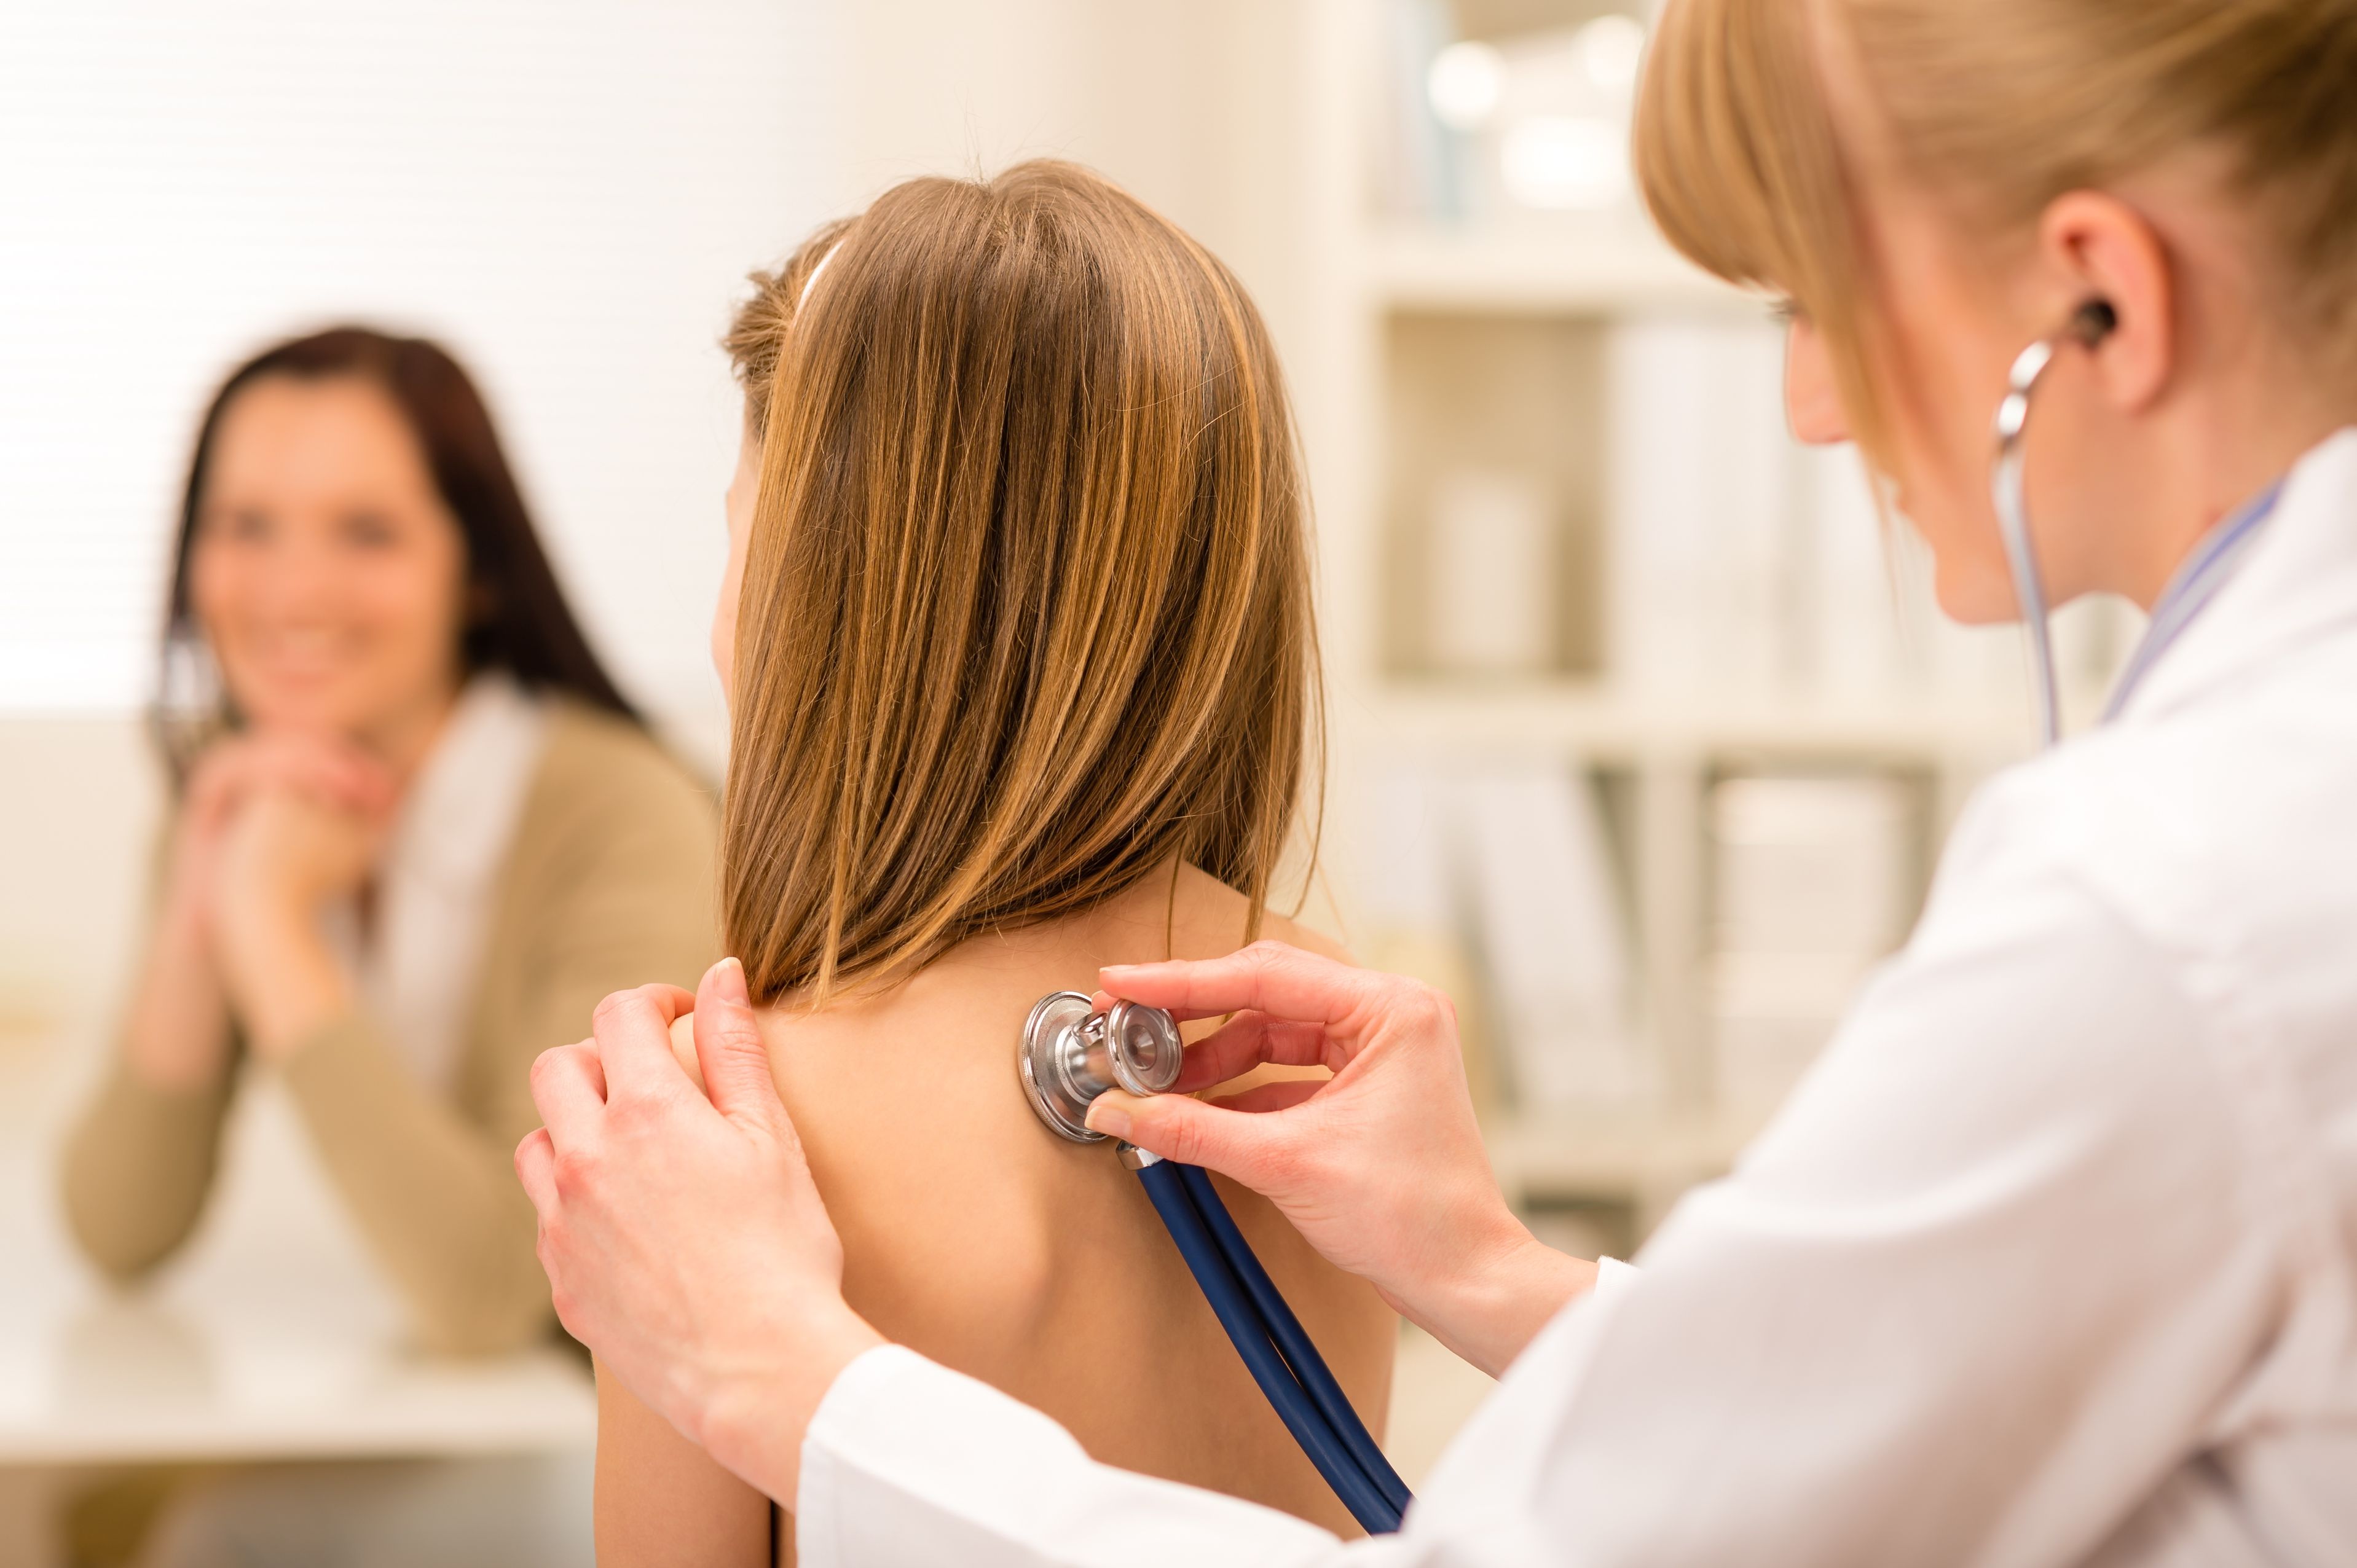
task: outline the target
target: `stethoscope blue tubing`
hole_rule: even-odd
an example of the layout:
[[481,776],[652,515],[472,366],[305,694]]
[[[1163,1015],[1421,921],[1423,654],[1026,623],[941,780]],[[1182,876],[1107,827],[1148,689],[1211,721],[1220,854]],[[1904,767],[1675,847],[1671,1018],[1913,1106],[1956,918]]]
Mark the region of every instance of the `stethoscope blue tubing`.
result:
[[[1396,1531],[1410,1494],[1371,1439],[1305,1333],[1273,1286],[1205,1176],[1198,1168],[1158,1160],[1138,1169],[1140,1182],[1230,1339],[1285,1425],[1351,1513],[1371,1534]],[[1275,1325],[1241,1276],[1253,1277],[1278,1308],[1284,1326]],[[1331,1392],[1325,1400],[1312,1391],[1319,1384]]]
[[1403,1515],[1414,1498],[1380,1448],[1226,1208],[1203,1168],[1181,1164],[1176,1167],[1207,1228],[1267,1326],[1270,1337],[1301,1386],[1363,1472],[1398,1513]]

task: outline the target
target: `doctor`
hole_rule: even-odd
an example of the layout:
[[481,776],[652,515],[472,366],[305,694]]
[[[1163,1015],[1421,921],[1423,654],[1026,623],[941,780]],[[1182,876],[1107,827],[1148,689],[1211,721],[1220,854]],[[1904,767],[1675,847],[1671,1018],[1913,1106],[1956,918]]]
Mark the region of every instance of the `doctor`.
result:
[[[1501,1204],[1475,1135],[1447,1003],[1412,983],[1263,946],[1220,961],[1105,972],[1108,992],[1232,1022],[1191,1050],[1184,1088],[1210,1087],[1262,1060],[1325,1062],[1334,1079],[1293,1102],[1100,1101],[1097,1125],[1265,1191],[1318,1246],[1501,1383],[1433,1474],[1399,1536],[1346,1546],[1289,1517],[1096,1466],[1044,1416],[879,1339],[841,1301],[839,1252],[724,962],[695,1003],[708,1103],[672,1062],[663,1031],[687,996],[655,988],[608,999],[594,1042],[548,1054],[535,1072],[547,1127],[518,1150],[561,1315],[630,1385],[733,1470],[795,1509],[804,1564],[1588,1563],[2348,1563],[2357,1561],[2357,0],[1668,0],[1639,106],[1637,166],[1651,209],[1675,245],[1717,274],[1778,291],[1792,306],[1787,404],[1803,439],[1860,442],[1937,556],[1942,605],[1966,622],[2105,590],[2153,609],[2152,629],[2103,726],[1993,782],[1959,823],[1921,926],[1733,1177],[1690,1196],[1631,1270],[1608,1274],[1537,1245]],[[2028,562],[2011,571],[1989,489],[1990,416],[2026,344],[2054,342],[2027,414]]]

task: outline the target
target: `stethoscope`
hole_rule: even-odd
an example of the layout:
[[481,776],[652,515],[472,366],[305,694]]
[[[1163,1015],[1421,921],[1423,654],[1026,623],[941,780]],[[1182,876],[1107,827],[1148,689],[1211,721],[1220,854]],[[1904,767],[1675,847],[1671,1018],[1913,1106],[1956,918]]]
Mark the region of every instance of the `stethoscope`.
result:
[[1992,490],[2007,558],[2029,649],[2033,688],[2042,743],[2050,747],[2059,743],[2061,734],[2059,690],[2046,597],[2029,533],[2024,492],[2022,440],[2033,390],[2063,342],[2073,341],[2091,349],[2116,327],[2116,315],[2107,301],[2094,300],[2083,305],[2058,336],[2033,342],[2018,356],[2009,371],[2007,391],[1997,409],[1993,426],[1997,449],[1992,470]]
[[[1412,1495],[1375,1443],[1302,1326],[1258,1261],[1202,1168],[1168,1161],[1124,1142],[1118,1155],[1140,1183],[1228,1337],[1288,1431],[1352,1515],[1371,1534],[1397,1530]],[[1019,1078],[1027,1099],[1042,1122],[1059,1135],[1080,1144],[1107,1141],[1085,1124],[1089,1103],[1113,1087],[1141,1096],[1167,1092],[1178,1083],[1184,1047],[1175,1019],[1166,1011],[1124,1001],[1099,1014],[1085,993],[1060,991],[1040,999],[1026,1021],[1018,1053]]]

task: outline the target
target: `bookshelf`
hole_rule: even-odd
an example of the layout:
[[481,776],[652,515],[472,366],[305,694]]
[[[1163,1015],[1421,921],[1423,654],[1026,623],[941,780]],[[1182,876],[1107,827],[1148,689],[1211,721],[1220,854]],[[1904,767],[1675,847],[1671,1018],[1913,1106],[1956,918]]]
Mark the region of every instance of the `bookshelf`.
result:
[[[1631,1024],[1658,1090],[1640,1103],[1570,1108],[1494,1101],[1484,1117],[1500,1179],[1520,1202],[1617,1206],[1638,1240],[1688,1186],[1725,1172],[1769,1111],[1722,1101],[1713,1064],[1711,790],[1723,778],[1799,769],[1891,778],[1920,800],[1907,897],[1913,908],[1946,829],[1976,783],[2030,748],[2026,685],[1916,676],[1859,687],[1786,671],[1762,680],[1650,684],[1620,667],[1613,628],[1638,613],[1613,565],[1613,334],[1631,321],[1766,327],[1763,303],[1706,276],[1669,252],[1634,210],[1441,223],[1401,215],[1379,171],[1403,98],[1396,8],[1385,0],[1309,0],[1305,41],[1311,89],[1303,104],[1307,307],[1290,346],[1317,496],[1329,694],[1329,872],[1349,936],[1372,959],[1386,956],[1363,916],[1394,848],[1372,795],[1384,770],[1406,764],[1556,767],[1591,783],[1600,797],[1627,936]],[[1540,666],[1511,676],[1451,674],[1437,665],[1415,596],[1431,575],[1414,525],[1436,474],[1464,461],[1518,463],[1546,487],[1560,533],[1558,630]],[[1459,0],[1460,37],[1506,38],[1577,27],[1616,6],[1582,0]],[[2102,682],[2090,677],[2068,707],[2091,714]],[[1478,1000],[1467,1010],[1495,1037],[1501,1011]],[[1482,983],[1478,940],[1458,983]]]

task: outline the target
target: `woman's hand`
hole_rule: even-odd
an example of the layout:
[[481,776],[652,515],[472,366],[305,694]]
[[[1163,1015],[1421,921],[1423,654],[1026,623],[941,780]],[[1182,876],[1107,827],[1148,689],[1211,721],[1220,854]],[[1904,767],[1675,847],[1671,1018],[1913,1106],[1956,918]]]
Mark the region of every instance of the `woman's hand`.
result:
[[[608,996],[597,1011],[595,1039],[544,1053],[533,1069],[533,1097],[546,1124],[519,1144],[515,1167],[540,1216],[539,1251],[562,1324],[641,1401],[758,1490],[791,1506],[804,1431],[830,1384],[851,1360],[883,1339],[842,1300],[842,1245],[813,1185],[799,1138],[777,1094],[738,961],[726,958],[706,973],[694,998],[673,986],[650,986]],[[692,1005],[694,1050],[710,1099],[699,1092],[671,1050],[670,1026]]]
[[388,822],[385,815],[274,779],[252,789],[224,824],[218,850],[215,918],[228,923],[263,911],[310,917],[331,897],[356,893],[373,867]]
[[[1496,1374],[1567,1300],[1593,1284],[1595,1266],[1542,1246],[1507,1208],[1490,1165],[1470,1102],[1452,1004],[1432,987],[1264,941],[1221,959],[1105,968],[1100,983],[1112,995],[1169,1009],[1181,1020],[1234,1014],[1222,1028],[1190,1047],[1175,1093],[1144,1100],[1113,1090],[1092,1105],[1088,1124],[1158,1155],[1220,1172],[1267,1197],[1330,1262],[1373,1283],[1390,1304],[1468,1360]],[[1217,1102],[1187,1097],[1266,1064],[1328,1067],[1329,1080],[1274,1082]]]
[[227,737],[208,747],[192,768],[183,793],[173,851],[168,908],[202,919],[211,914],[222,846],[231,824],[257,793],[269,789],[290,790],[380,823],[389,817],[397,797],[394,783],[384,767],[355,746],[329,737],[286,732],[266,731]]
[[317,927],[320,906],[331,896],[357,891],[375,861],[385,819],[273,780],[252,790],[226,822],[218,854],[212,918],[215,942],[227,991],[258,1058],[280,1060],[350,1006],[349,983]]

